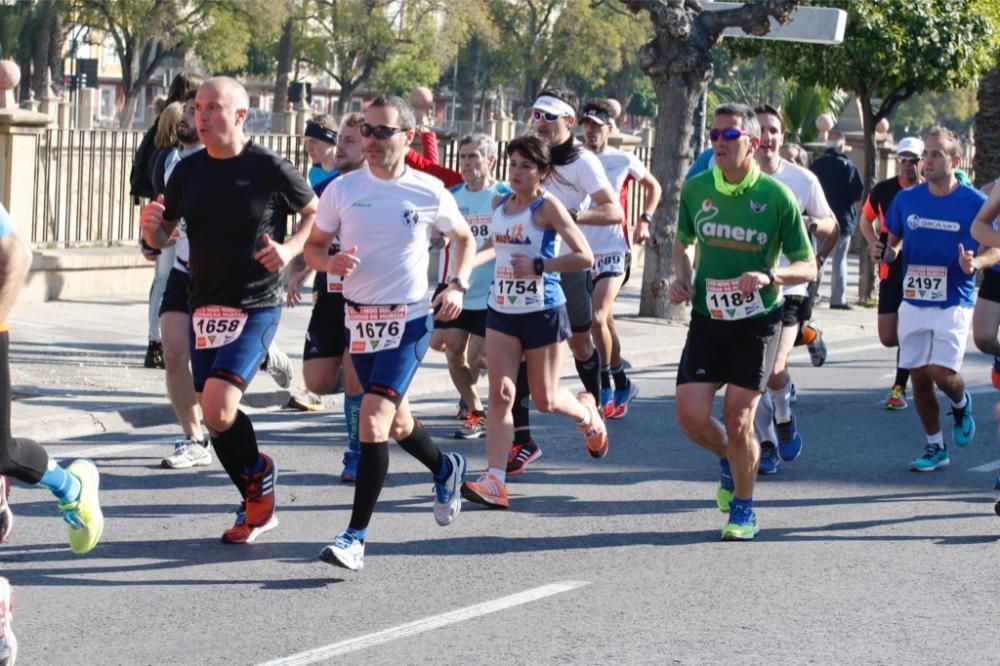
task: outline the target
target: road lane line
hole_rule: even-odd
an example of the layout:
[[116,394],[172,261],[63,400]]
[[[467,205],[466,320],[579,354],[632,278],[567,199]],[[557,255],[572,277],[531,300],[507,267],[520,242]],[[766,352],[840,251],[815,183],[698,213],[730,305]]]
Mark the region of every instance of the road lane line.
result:
[[1000,470],[1000,460],[996,460],[985,464],[970,468],[968,471],[973,472],[992,472],[996,470]]
[[524,604],[589,585],[590,581],[564,581],[542,586],[504,597],[426,618],[380,631],[266,662],[259,666],[305,666],[322,662],[337,656],[367,648],[402,638],[408,637]]

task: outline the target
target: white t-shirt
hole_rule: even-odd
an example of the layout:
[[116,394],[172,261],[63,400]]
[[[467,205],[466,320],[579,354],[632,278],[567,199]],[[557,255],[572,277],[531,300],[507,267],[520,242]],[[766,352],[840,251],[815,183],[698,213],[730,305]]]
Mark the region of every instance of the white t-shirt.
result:
[[352,302],[365,305],[393,305],[426,306],[408,308],[407,319],[427,315],[427,274],[431,225],[444,234],[467,225],[452,195],[437,178],[406,167],[398,178],[388,180],[376,178],[366,166],[334,180],[323,192],[315,224],[320,230],[339,235],[342,251],[357,246],[360,264],[344,281],[343,297]]
[[[642,179],[646,173],[645,167],[635,155],[609,146],[601,152],[595,154],[602,166],[616,196],[621,197],[622,190],[629,175],[638,180]],[[629,247],[623,224],[598,226],[584,225],[580,227],[588,241],[595,255],[620,253],[629,251]]]
[[[781,158],[777,170],[770,175],[790,189],[803,215],[820,218],[835,217],[827,202],[818,178],[809,170]],[[783,287],[783,295],[799,295],[803,296],[808,294],[808,283]],[[787,266],[791,263],[785,256],[781,254],[779,266]]]
[[[580,147],[579,155],[576,160],[565,165],[555,166],[552,173],[542,183],[545,190],[558,200],[568,209],[583,210],[590,207],[590,194],[611,187],[601,163],[593,153]],[[605,228],[588,225],[580,225],[580,228],[588,238],[587,229]],[[560,256],[572,252],[567,244],[562,244]],[[615,226],[621,234],[621,225],[607,225],[610,231]]]

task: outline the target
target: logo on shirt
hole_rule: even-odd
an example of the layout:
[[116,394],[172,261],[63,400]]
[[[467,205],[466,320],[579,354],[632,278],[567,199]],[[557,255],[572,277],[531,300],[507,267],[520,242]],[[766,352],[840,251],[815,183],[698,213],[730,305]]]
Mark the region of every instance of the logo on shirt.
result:
[[519,244],[531,244],[531,239],[524,236],[524,226],[521,224],[514,224],[508,229],[506,233],[495,233],[493,236],[493,243]]
[[923,218],[916,214],[912,214],[907,217],[906,224],[912,230],[920,229],[919,228],[949,232],[956,232],[960,231],[960,224],[952,221],[939,220],[927,218]]
[[414,228],[420,222],[418,210],[411,204],[405,202],[401,218],[404,225],[408,228]]
[[716,222],[719,211],[710,199],[705,199],[694,220],[694,227],[701,242],[710,245],[722,246],[740,250],[755,251],[767,244],[768,234],[760,230]]
[[750,200],[749,203],[751,210],[756,214],[760,214],[764,212],[767,208],[767,203],[761,203]]

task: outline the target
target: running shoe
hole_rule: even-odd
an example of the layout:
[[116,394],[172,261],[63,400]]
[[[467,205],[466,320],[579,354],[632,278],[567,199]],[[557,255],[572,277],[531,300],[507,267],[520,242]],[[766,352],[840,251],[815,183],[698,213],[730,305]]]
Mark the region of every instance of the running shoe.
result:
[[790,462],[796,459],[800,455],[802,447],[802,441],[800,436],[797,431],[796,417],[792,414],[790,419],[783,423],[775,422],[775,428],[777,433],[778,445],[778,452],[782,460],[786,462]]
[[463,456],[457,453],[452,452],[445,454],[451,461],[451,472],[447,478],[440,482],[436,481],[434,485],[435,499],[433,511],[436,522],[441,526],[450,525],[457,517],[461,509],[461,498],[460,491],[466,474],[467,464]]
[[577,399],[588,411],[590,415],[589,424],[576,426],[584,438],[586,448],[591,457],[599,459],[607,455],[609,447],[606,428],[593,397],[589,392],[584,391],[577,394]]
[[509,475],[515,475],[524,472],[530,463],[541,457],[542,453],[539,447],[532,440],[524,444],[514,444],[509,448],[506,472]]
[[176,440],[174,444],[174,452],[161,461],[161,467],[172,469],[185,469],[198,466],[209,466],[213,459],[209,447],[210,443],[208,439],[200,441],[190,437]]
[[306,391],[292,395],[287,405],[290,408],[300,411],[321,411],[326,407],[322,397],[310,391]]
[[85,459],[79,459],[67,466],[66,472],[77,477],[81,486],[79,497],[73,502],[59,503],[58,508],[62,513],[67,526],[71,550],[76,554],[84,554],[90,552],[98,543],[103,533],[104,519],[99,502],[99,472],[92,461]]
[[625,389],[614,391],[614,404],[615,408],[614,413],[610,418],[615,419],[620,419],[627,415],[630,402],[639,395],[639,387],[629,378]]
[[286,389],[290,387],[294,374],[293,368],[290,358],[272,341],[271,345],[269,346],[264,364],[264,368],[271,377],[281,388]]
[[790,386],[790,395],[789,401],[792,405],[797,402],[797,389],[793,381]]
[[993,363],[991,371],[991,380],[992,384],[996,389],[1000,390],[1000,357],[994,356]]
[[14,666],[17,655],[17,641],[12,629],[13,608],[14,604],[12,589],[8,580],[0,576],[0,666]]
[[772,442],[764,441],[761,444],[761,454],[758,469],[758,474],[769,475],[776,473],[780,465],[781,459],[775,446]]
[[454,439],[461,439],[466,440],[480,438],[486,435],[486,413],[473,411],[463,424],[461,428],[455,431],[453,435]]
[[348,532],[344,531],[337,535],[333,543],[327,546],[321,551],[319,558],[326,563],[353,571],[361,571],[364,566],[364,543]]
[[993,484],[993,488],[996,490],[1000,490],[1000,474],[998,474],[994,479]]
[[600,390],[600,401],[602,418],[606,419],[611,418],[615,411],[614,392],[612,388],[602,388]]
[[735,490],[725,488],[721,481],[718,487],[716,495],[717,508],[724,513],[729,513],[731,503],[734,498]]
[[975,435],[976,427],[972,414],[971,396],[966,390],[965,395],[966,403],[965,407],[961,409],[953,408],[950,412],[954,419],[954,423],[952,432],[955,444],[959,446],[968,446],[972,441]]
[[743,505],[733,505],[729,512],[729,520],[722,530],[721,536],[723,541],[733,541],[752,540],[759,531],[756,517],[752,507]]
[[908,403],[906,399],[905,392],[902,386],[897,385],[892,387],[889,394],[886,399],[885,404],[885,410],[902,410],[908,408]]
[[814,330],[816,334],[814,340],[807,345],[812,365],[816,367],[820,367],[825,363],[828,353],[827,346],[823,338],[823,333],[821,328],[815,321],[811,321],[804,324]]
[[165,369],[164,357],[162,343],[158,341],[149,341],[144,361],[144,367],[151,369]]
[[465,422],[471,414],[471,410],[461,397],[458,402],[458,410],[456,416],[456,420]]
[[358,466],[360,459],[360,451],[355,451],[349,450],[344,453],[343,462],[344,467],[340,477],[342,482],[348,483],[352,483],[356,481],[358,473]]
[[242,475],[246,483],[246,498],[242,504],[233,527],[225,531],[222,538],[223,543],[238,544],[251,543],[261,534],[278,526],[278,521],[275,515],[275,497],[274,493],[278,471],[274,462],[268,455],[260,454],[264,461],[264,469],[259,472],[249,472]]
[[8,502],[10,491],[9,479],[5,476],[0,475],[0,543],[5,542],[9,537],[13,529],[14,517]]
[[490,472],[479,477],[475,482],[465,481],[461,487],[461,496],[467,500],[483,505],[491,509],[505,509],[510,508],[505,484]]
[[950,461],[947,449],[936,444],[926,444],[923,455],[911,461],[911,470],[919,472],[928,472],[947,467]]

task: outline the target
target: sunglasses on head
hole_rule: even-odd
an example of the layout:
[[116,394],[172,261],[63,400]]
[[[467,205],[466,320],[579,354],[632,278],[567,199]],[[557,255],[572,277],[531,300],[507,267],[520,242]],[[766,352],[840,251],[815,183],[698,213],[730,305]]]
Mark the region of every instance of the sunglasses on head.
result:
[[740,128],[732,127],[722,129],[712,128],[709,133],[710,138],[713,142],[720,138],[729,141],[738,139],[743,136],[747,135],[746,131]]
[[897,156],[898,161],[904,164],[917,165],[921,160],[921,158],[917,156]]
[[384,125],[373,126],[367,123],[362,123],[359,128],[362,136],[367,138],[373,136],[377,139],[384,140],[391,138],[395,134],[407,131],[403,128],[395,127]]
[[539,120],[543,119],[547,122],[553,122],[559,118],[564,116],[561,115],[545,112],[535,109],[532,113],[534,120]]

